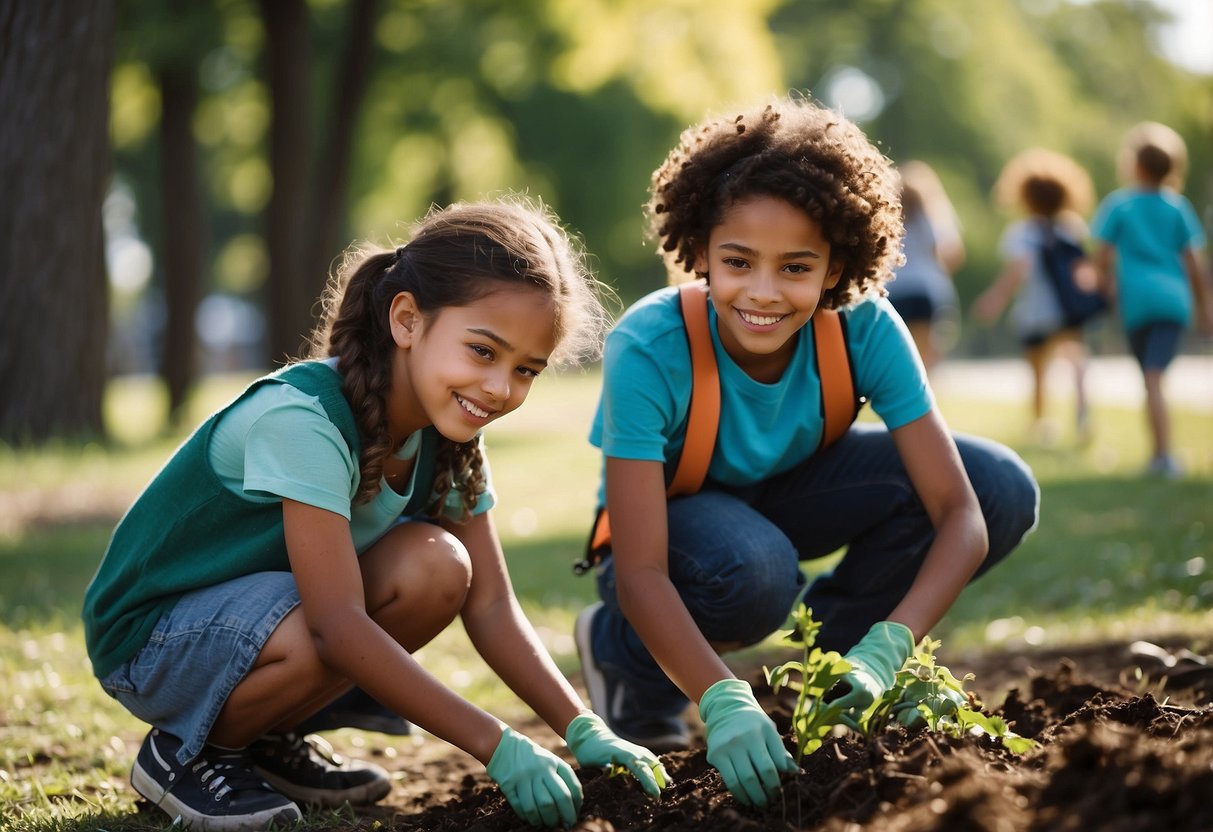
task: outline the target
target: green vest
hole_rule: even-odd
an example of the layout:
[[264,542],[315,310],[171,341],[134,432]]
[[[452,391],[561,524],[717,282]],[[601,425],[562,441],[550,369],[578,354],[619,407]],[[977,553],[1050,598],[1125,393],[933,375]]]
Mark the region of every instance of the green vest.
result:
[[[97,677],[102,679],[134,656],[148,640],[158,620],[185,593],[261,571],[291,571],[284,536],[281,502],[253,503],[224,487],[209,463],[208,452],[213,430],[226,408],[206,420],[173,455],[120,521],[84,597],[83,618],[87,649]],[[357,467],[360,442],[354,415],[341,390],[342,379],[334,369],[322,362],[295,363],[252,383],[237,402],[264,384],[286,383],[317,399],[346,442],[351,459]],[[423,512],[432,488],[436,442],[425,436],[418,457],[413,495],[402,514],[408,515]]]

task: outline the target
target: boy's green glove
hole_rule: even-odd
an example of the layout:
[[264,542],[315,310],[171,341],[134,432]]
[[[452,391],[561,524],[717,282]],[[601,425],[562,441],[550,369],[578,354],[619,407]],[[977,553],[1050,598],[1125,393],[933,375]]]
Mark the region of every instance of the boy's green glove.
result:
[[487,773],[500,787],[510,805],[519,816],[534,826],[555,826],[560,823],[567,827],[575,823],[583,798],[582,788],[571,767],[558,757],[509,727],[505,727],[502,737],[487,766]]
[[726,786],[738,801],[745,805],[765,807],[779,791],[781,773],[794,773],[799,767],[785,748],[775,725],[758,704],[748,683],[737,679],[724,679],[713,684],[703,695],[699,704],[700,715],[706,725],[707,761],[719,771]]
[[859,719],[868,707],[894,685],[896,675],[913,651],[914,645],[913,633],[904,624],[888,621],[874,623],[866,635],[843,657],[853,668],[837,683],[849,685],[849,691],[830,703],[843,709],[842,720],[853,728],[858,728]]
[[571,721],[566,732],[566,743],[579,765],[585,767],[602,767],[621,766],[627,769],[640,783],[644,791],[651,796],[658,797],[670,778],[657,756],[644,747],[624,740],[615,735],[597,715],[585,711]]

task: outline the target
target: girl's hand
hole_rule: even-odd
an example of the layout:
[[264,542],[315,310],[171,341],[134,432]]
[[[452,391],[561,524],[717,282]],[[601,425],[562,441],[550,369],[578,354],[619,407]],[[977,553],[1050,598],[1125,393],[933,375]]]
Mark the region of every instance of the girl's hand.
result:
[[669,775],[655,754],[643,747],[617,737],[596,714],[585,712],[574,718],[569,725],[566,734],[566,742],[580,767],[600,767],[621,766],[627,769],[640,783],[644,791],[651,796],[658,797],[661,791],[670,781]]
[[510,728],[505,727],[500,741],[487,766],[487,773],[500,787],[508,802],[517,814],[532,825],[550,827],[563,823],[567,827],[575,823],[583,798],[582,788],[571,768],[561,759]]

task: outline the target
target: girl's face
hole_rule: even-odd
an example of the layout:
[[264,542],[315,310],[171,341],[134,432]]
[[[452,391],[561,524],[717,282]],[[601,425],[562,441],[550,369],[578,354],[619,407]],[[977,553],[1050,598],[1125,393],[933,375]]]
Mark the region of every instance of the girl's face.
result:
[[388,408],[389,431],[400,442],[415,430],[432,423],[445,438],[466,443],[489,423],[521,406],[556,345],[556,308],[553,299],[541,289],[508,287],[492,291],[465,306],[447,307],[427,315],[421,314],[411,293],[398,294],[391,305],[391,330],[397,345]]
[[796,342],[794,337],[813,315],[824,291],[838,284],[843,264],[830,261],[831,247],[819,224],[802,210],[779,198],[759,196],[737,202],[724,213],[722,221],[710,231],[707,244],[695,260],[695,271],[709,274],[711,301],[719,318],[719,333],[725,350],[746,373],[757,380],[768,383],[778,380],[792,358]]

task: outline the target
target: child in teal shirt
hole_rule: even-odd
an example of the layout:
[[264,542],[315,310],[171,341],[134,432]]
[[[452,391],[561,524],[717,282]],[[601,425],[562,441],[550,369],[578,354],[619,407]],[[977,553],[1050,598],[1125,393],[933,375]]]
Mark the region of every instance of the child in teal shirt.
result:
[[1168,408],[1162,386],[1163,374],[1178,352],[1183,331],[1195,320],[1203,334],[1213,334],[1213,307],[1207,287],[1204,258],[1205,235],[1191,203],[1177,190],[1186,167],[1187,149],[1180,135],[1164,125],[1148,122],[1136,126],[1126,135],[1121,156],[1122,174],[1133,183],[1108,195],[1098,207],[1091,232],[1099,243],[1095,262],[1107,284],[1113,279],[1120,317],[1132,351],[1142,370],[1146,394],[1146,407],[1153,451],[1146,473],[1169,477],[1181,476],[1182,466],[1171,453]]

